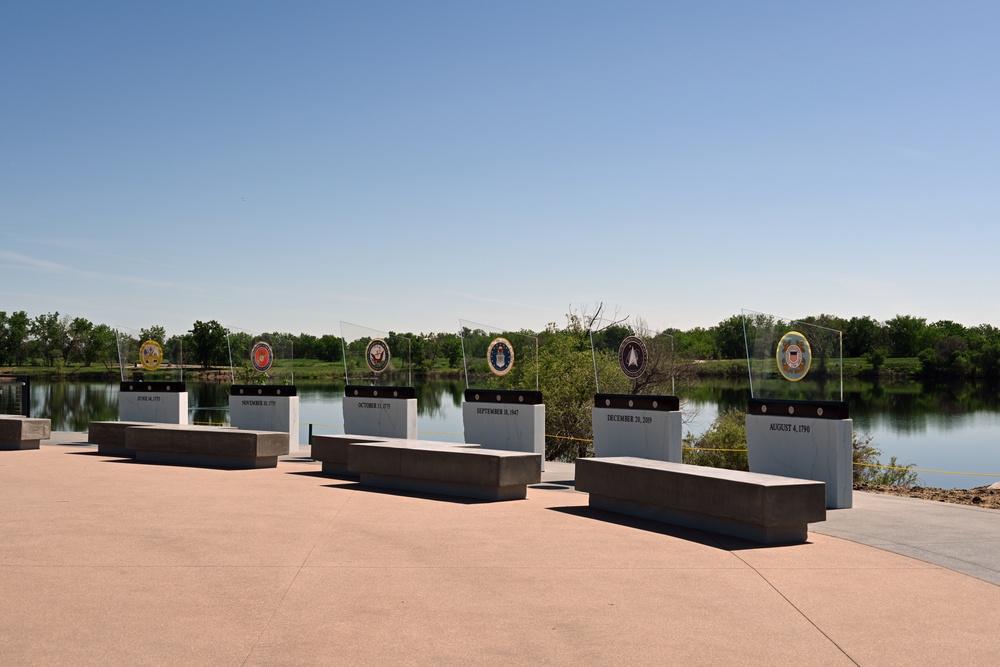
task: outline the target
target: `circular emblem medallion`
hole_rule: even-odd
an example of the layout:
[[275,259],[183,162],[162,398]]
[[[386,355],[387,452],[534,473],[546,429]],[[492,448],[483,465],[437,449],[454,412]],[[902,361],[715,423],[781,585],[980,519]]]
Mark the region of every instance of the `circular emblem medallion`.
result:
[[366,348],[365,356],[368,367],[375,373],[380,373],[387,369],[390,361],[390,353],[388,345],[383,339],[375,338],[370,341]]
[[512,345],[505,338],[499,337],[491,341],[489,345],[487,357],[489,367],[492,373],[498,376],[503,376],[510,372],[513,367],[514,359],[514,353]]
[[621,343],[618,353],[619,364],[620,368],[625,375],[631,379],[635,379],[639,377],[645,372],[647,367],[648,355],[646,347],[643,341],[639,338],[635,336],[628,336]]
[[779,341],[776,352],[776,359],[779,373],[789,381],[798,381],[803,379],[808,372],[811,364],[811,348],[804,335],[795,331],[789,331]]
[[265,342],[261,341],[254,344],[251,351],[251,363],[254,369],[259,372],[266,372],[271,366],[273,362],[273,351],[271,346]]
[[140,364],[145,370],[154,371],[161,365],[163,356],[161,344],[153,340],[148,340],[142,344],[140,351]]

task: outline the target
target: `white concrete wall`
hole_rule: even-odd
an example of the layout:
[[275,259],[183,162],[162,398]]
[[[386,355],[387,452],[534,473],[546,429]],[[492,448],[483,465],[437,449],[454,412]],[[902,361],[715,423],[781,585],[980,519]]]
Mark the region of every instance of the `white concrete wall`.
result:
[[645,410],[593,407],[592,411],[595,457],[632,457],[682,463],[682,415],[679,411]]
[[345,434],[392,438],[415,439],[417,434],[417,398],[385,398],[379,397],[345,396],[343,403],[344,424]]
[[170,424],[188,424],[188,392],[164,392],[148,391],[146,392],[119,392],[119,420]]
[[826,482],[827,508],[838,509],[852,507],[853,483],[853,468],[852,449],[853,423],[850,419],[836,420],[758,415],[747,415],[746,428],[749,468],[753,472]]
[[289,436],[289,453],[299,452],[299,396],[273,396],[246,394],[244,395],[231,395],[229,399],[231,425],[239,429],[279,432],[287,432]]
[[463,402],[463,413],[464,437],[466,443],[480,444],[482,448],[536,453],[541,454],[543,472],[545,455],[545,404],[528,405],[507,403]]

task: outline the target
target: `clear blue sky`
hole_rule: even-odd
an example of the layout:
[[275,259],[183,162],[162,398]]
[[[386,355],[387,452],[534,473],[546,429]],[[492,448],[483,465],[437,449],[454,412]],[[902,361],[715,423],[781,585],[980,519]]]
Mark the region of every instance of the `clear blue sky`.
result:
[[654,328],[710,326],[745,308],[793,317],[822,312],[889,319],[898,313],[1000,326],[1000,131],[1000,4],[993,2],[379,2],[42,2],[6,2],[0,9],[0,311],[58,312],[133,329],[160,323],[173,335],[207,319],[250,330],[339,333],[341,320],[396,331],[454,331],[460,318],[506,327],[542,328],[549,322],[564,323],[566,310],[602,301]]

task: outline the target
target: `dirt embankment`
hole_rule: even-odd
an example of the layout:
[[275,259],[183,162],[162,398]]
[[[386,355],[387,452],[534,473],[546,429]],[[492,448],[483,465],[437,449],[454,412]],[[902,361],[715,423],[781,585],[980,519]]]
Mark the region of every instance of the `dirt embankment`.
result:
[[982,487],[971,489],[941,489],[916,486],[912,487],[880,485],[864,483],[855,483],[854,489],[860,491],[924,499],[994,509],[1000,509],[1000,488]]

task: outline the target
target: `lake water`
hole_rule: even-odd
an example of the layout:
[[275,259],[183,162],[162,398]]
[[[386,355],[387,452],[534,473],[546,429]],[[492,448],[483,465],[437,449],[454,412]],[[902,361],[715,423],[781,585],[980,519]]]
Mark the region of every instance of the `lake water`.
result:
[[[874,435],[874,444],[883,451],[883,464],[895,455],[900,463],[915,463],[920,470],[921,484],[946,488],[968,488],[1000,482],[1000,395],[995,389],[970,385],[950,386],[930,386],[914,383],[875,385],[867,382],[853,381],[845,382],[845,394],[857,433]],[[32,382],[33,415],[51,418],[53,430],[85,431],[90,421],[118,419],[118,384],[99,383],[52,383]],[[418,436],[424,439],[463,442],[461,402],[464,382],[437,381],[416,386],[418,401]],[[698,435],[706,430],[720,410],[746,407],[750,392],[746,382],[734,380],[703,381],[690,391],[682,407],[685,413],[685,431]],[[309,424],[318,435],[342,433],[343,388],[329,383],[306,383],[297,385],[300,402],[300,442],[307,443]],[[228,385],[214,383],[188,383],[191,423],[228,423]],[[989,476],[955,475],[947,472],[975,473]]]

